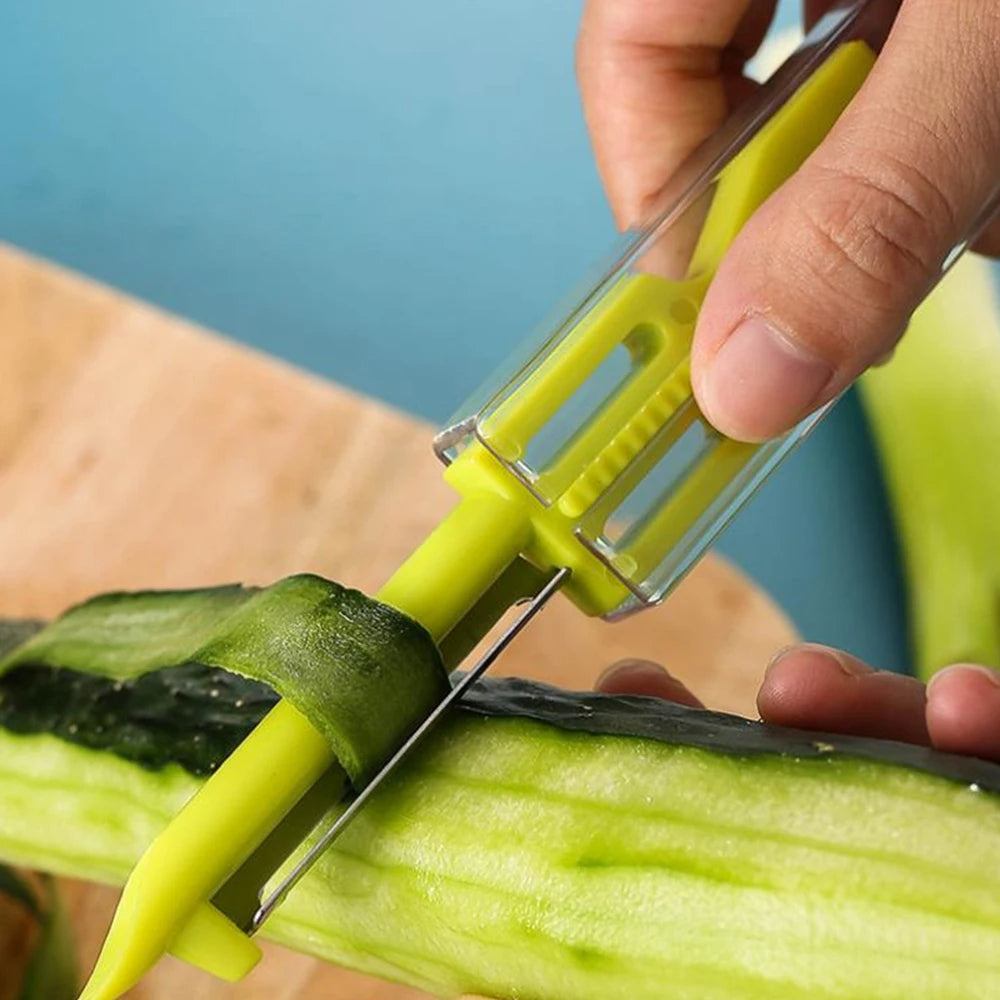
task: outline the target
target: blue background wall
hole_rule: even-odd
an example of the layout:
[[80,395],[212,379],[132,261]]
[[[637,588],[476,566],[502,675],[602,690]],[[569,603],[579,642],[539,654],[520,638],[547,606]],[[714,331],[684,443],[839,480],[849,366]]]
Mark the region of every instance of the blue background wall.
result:
[[[603,253],[614,233],[588,149],[573,76],[573,43],[581,4],[567,0],[369,0],[364,4],[345,0],[174,0],[160,4],[131,0],[35,0],[0,4],[0,236],[417,414],[441,421]],[[774,593],[809,638],[842,644],[886,667],[905,665],[901,594],[889,523],[874,461],[856,402],[849,397],[763,491],[719,546]]]

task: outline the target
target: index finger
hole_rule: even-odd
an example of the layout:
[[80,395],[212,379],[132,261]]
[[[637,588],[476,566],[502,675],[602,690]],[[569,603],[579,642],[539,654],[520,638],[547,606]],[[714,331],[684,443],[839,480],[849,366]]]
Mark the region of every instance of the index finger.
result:
[[577,47],[577,70],[584,109],[598,167],[617,222],[623,228],[642,222],[647,207],[681,162],[723,122],[743,87],[742,67],[763,39],[774,12],[777,0],[589,0],[585,9]]

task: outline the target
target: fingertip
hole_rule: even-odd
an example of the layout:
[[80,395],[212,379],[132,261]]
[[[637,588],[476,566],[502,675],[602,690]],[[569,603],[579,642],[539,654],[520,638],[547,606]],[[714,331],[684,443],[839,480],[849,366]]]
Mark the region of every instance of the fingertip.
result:
[[669,676],[664,667],[654,661],[636,658],[627,658],[615,662],[606,667],[599,675],[595,683],[595,687],[600,690],[604,690],[609,685],[618,683],[624,678],[632,676],[645,676],[661,678],[665,678]]
[[605,694],[638,695],[656,697],[693,708],[704,708],[700,700],[680,681],[672,676],[661,666],[653,661],[630,659],[615,663],[602,672],[595,685],[597,690]]
[[926,716],[928,729],[933,745],[943,751],[1000,760],[1000,673],[989,668],[973,664],[954,664],[935,674],[928,686]]
[[808,643],[790,646],[778,651],[767,666],[764,679],[758,694],[757,707],[762,719],[776,724],[814,728],[810,723],[832,703],[841,701],[839,694],[845,678],[871,669],[861,662],[833,648],[817,644]]
[[758,696],[758,710],[763,721],[797,728],[927,743],[924,686],[912,678],[879,671],[846,652],[821,645],[803,645],[784,650],[770,664]]

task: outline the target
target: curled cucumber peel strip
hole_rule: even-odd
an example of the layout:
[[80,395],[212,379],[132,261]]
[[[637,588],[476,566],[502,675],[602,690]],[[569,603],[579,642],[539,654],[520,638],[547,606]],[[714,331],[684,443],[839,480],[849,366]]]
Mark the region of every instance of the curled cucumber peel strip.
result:
[[[246,700],[267,700],[258,687],[245,688],[227,678],[227,673],[262,683],[295,706],[324,736],[352,783],[364,782],[448,692],[448,676],[433,640],[418,623],[384,604],[316,575],[291,576],[263,589],[231,586],[181,591],[157,591],[103,594],[72,608],[0,659],[0,673],[6,689],[0,713],[25,723],[32,684],[45,683],[37,674],[16,671],[36,664],[119,681],[118,687],[76,681],[65,689],[74,696],[66,709],[66,727],[79,727],[85,709],[95,726],[129,717],[129,698],[147,706],[155,700],[170,705],[177,731],[183,730],[188,705],[198,706],[185,731],[187,740],[203,746],[214,741],[212,726],[205,727],[201,688],[246,722],[259,720],[260,713],[246,711]],[[210,771],[234,748],[228,734],[204,762]],[[12,707],[15,687],[21,700]]]

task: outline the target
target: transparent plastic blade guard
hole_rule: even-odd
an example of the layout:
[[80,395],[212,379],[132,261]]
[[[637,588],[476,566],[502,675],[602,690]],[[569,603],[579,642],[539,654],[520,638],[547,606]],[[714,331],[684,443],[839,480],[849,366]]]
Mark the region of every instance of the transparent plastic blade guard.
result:
[[[725,439],[705,421],[691,394],[688,351],[701,302],[726,246],[758,203],[761,183],[777,186],[797,166],[830,126],[805,117],[788,135],[759,150],[754,140],[822,66],[852,43],[863,42],[872,60],[887,36],[899,3],[873,1],[840,5],[816,26],[796,52],[742,109],[686,163],[662,193],[649,223],[625,236],[611,260],[572,306],[502,373],[480,389],[434,441],[437,453],[447,464],[476,439],[543,505],[556,505],[577,518],[576,539],[624,584],[631,596],[606,617],[618,617],[663,599],[774,468],[826,412],[816,413],[785,436],[758,446]],[[847,100],[861,83],[853,82]]]

